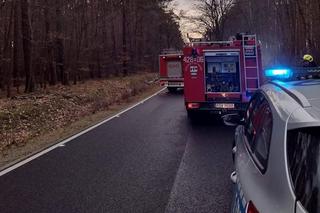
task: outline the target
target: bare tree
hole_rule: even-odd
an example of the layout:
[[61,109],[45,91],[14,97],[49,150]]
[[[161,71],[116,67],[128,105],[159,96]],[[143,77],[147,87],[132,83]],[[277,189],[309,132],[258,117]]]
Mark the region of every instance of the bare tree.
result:
[[26,77],[25,86],[25,90],[26,92],[30,92],[34,91],[35,87],[34,77],[32,67],[32,36],[29,12],[29,4],[28,0],[22,0],[20,1],[21,9],[21,25],[22,39],[24,58],[24,68]]
[[52,32],[51,28],[50,17],[50,7],[49,0],[44,0],[44,16],[45,34],[44,38],[46,57],[46,71],[47,79],[50,85],[55,85],[57,82],[57,77],[56,66],[54,66],[54,48]]
[[121,2],[122,12],[122,71],[124,76],[126,76],[128,74],[127,67],[127,32],[126,28],[127,22],[126,14],[127,12],[126,7],[127,9],[127,2],[126,0],[122,0]]
[[[13,41],[12,46],[13,44],[12,53],[12,63],[13,83],[14,85],[17,89],[18,94],[19,92],[19,79],[18,60],[18,56],[19,58],[18,51],[19,35],[19,1],[17,0],[14,1],[13,10]],[[11,96],[10,92],[11,82],[8,82],[7,95],[9,97]]]
[[[46,84],[53,85],[60,83],[67,86],[71,78],[75,83],[92,78],[100,78],[118,74],[128,75],[135,72],[145,70],[157,70],[158,56],[162,48],[182,48],[183,42],[179,28],[178,19],[168,6],[171,0],[98,0],[94,1],[80,0],[53,0],[7,0],[0,3],[0,88],[10,95],[12,86],[19,88],[20,83],[25,82],[25,92],[30,92],[37,88],[45,88]],[[13,85],[10,79],[13,74]]]
[[[320,59],[319,41],[320,39],[320,28],[318,24],[320,11],[318,0],[270,0],[266,1],[248,0],[234,0],[227,9],[223,16],[222,27],[218,28],[224,30],[217,30],[225,38],[238,32],[248,32],[257,34],[259,39],[262,41],[263,59],[265,65],[272,64],[297,64],[304,53],[310,53],[314,55],[316,59]],[[206,32],[214,32],[216,23],[208,20],[213,20],[217,17],[215,12],[211,13],[208,11],[215,11],[219,4],[214,4],[215,1],[209,1],[199,0],[198,4],[203,17],[200,17],[200,24],[202,22]],[[213,34],[215,39],[220,36]],[[214,17],[210,19],[204,17]]]
[[205,32],[207,38],[211,40],[219,40],[223,39],[224,29],[225,25],[225,21],[228,14],[234,3],[234,0],[197,0],[197,8],[200,13],[200,15],[192,18],[195,20],[204,28]]
[[69,83],[68,75],[65,73],[64,60],[64,52],[62,24],[63,21],[62,8],[63,3],[62,0],[56,0],[56,36],[55,42],[56,48],[56,57],[55,61],[56,63],[56,67],[60,80],[64,85],[68,85]]

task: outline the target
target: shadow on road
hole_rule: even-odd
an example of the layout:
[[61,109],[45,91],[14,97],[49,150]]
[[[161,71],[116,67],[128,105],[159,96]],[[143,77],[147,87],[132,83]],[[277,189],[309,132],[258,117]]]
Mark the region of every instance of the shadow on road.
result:
[[183,95],[184,95],[184,91],[183,88],[179,88],[175,91],[171,91],[171,92],[167,90],[167,94],[170,95],[180,95],[178,96]]
[[212,114],[207,112],[201,112],[193,114],[192,119],[188,116],[185,109],[181,121],[187,128],[188,133],[187,135],[185,151],[175,179],[175,183],[172,189],[169,202],[166,209],[166,213],[182,212],[186,213],[199,212],[231,212],[232,188],[233,186],[229,178],[230,175],[233,170],[232,157],[232,144],[234,136],[234,131],[233,127],[228,127],[223,124],[221,116]]
[[188,118],[188,119],[192,126],[225,126],[221,118],[221,115],[211,114],[213,113],[207,112],[200,112],[191,118]]

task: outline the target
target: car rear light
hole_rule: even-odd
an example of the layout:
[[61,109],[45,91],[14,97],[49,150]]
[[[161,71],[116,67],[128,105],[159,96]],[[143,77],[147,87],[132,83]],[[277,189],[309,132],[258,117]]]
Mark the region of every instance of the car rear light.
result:
[[259,213],[259,212],[252,202],[253,201],[249,201],[248,205],[247,203],[246,213]]
[[198,103],[188,103],[187,106],[188,109],[196,109],[200,108],[200,104]]

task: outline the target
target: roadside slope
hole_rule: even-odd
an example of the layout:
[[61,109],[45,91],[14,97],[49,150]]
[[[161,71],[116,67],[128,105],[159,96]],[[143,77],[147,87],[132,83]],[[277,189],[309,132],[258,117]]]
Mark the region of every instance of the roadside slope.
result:
[[60,140],[78,132],[117,112],[123,108],[145,97],[159,89],[158,83],[153,82],[157,75],[144,73],[122,78],[116,78],[91,81],[69,87],[58,86],[49,88],[48,90],[27,95],[16,96],[12,99],[0,99],[0,168],[6,165],[42,149]]

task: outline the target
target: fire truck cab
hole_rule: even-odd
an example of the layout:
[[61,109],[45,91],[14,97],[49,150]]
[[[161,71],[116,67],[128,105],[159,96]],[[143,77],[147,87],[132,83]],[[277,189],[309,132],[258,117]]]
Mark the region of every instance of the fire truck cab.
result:
[[183,88],[184,86],[183,69],[183,54],[181,51],[171,50],[164,50],[160,56],[159,57],[159,62],[160,82],[161,86],[165,86],[168,88],[169,92],[174,92],[179,88]]
[[244,112],[252,94],[259,88],[264,79],[262,72],[262,66],[260,46],[255,35],[248,35],[242,34],[240,37],[238,36],[229,41],[207,42],[192,42],[186,45],[183,51],[184,55],[183,65],[184,73],[184,83],[185,105],[189,116],[193,115],[196,111],[211,111],[218,114],[233,113],[242,113]]

